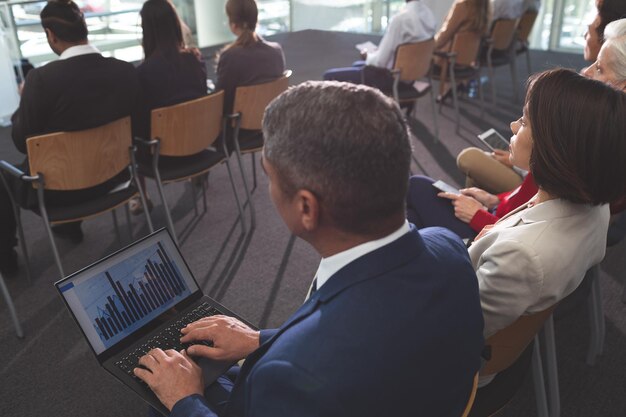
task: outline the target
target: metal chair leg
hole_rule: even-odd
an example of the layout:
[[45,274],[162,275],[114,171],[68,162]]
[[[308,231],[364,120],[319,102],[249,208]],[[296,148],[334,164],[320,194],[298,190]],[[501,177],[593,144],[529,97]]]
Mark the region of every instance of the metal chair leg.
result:
[[197,206],[197,193],[195,185],[194,186],[193,181],[189,181],[191,188],[193,203],[194,211],[196,216],[196,218],[199,214]]
[[202,185],[203,201],[203,205],[204,213],[208,212],[207,211],[207,200],[206,191],[208,180],[208,172],[206,175],[202,175],[201,178]]
[[529,51],[528,46],[525,53],[526,57],[526,59],[528,74],[531,75],[532,73],[531,60]]
[[122,243],[117,216],[116,211],[114,208],[112,211],[111,210],[113,220],[114,228],[118,242],[121,246]]
[[[131,242],[135,241],[134,240],[132,225],[130,211],[128,204],[125,204],[124,207],[125,207],[125,211],[127,226],[130,239]],[[147,210],[147,207],[144,209]]]
[[240,147],[238,142],[239,126],[239,120],[237,120],[235,128],[234,138],[235,154],[239,167],[246,195],[246,200],[243,205],[243,210],[248,203],[250,207],[251,223],[251,230],[255,229],[255,216],[254,207],[252,202],[250,189],[248,187],[241,159],[242,157]]
[[456,133],[459,134],[460,132],[460,114],[458,102],[457,91],[457,85],[453,69],[454,65],[452,63],[450,67],[451,68],[450,73],[451,86],[453,99],[453,103],[456,116]]
[[513,48],[511,48],[510,57],[510,66],[511,74],[513,85],[513,97],[515,102],[517,102],[519,98],[517,68],[515,56],[515,52]]
[[548,397],[550,417],[559,417],[561,408],[560,403],[560,397],[557,360],[556,352],[554,328],[553,318],[551,315],[546,321],[541,332],[542,337],[546,354],[546,362],[548,389]]
[[32,284],[32,276],[29,256],[25,239],[24,234],[23,228],[21,220],[20,208],[14,205],[14,212],[16,220],[17,229],[19,237],[19,242],[22,253],[24,257],[26,269],[27,279],[29,284]]
[[436,105],[433,88],[432,85],[432,81],[431,83],[430,93],[431,101],[431,105],[433,117],[433,121],[435,130],[435,137],[434,144],[438,143],[439,139],[439,130],[438,119],[436,109]]
[[548,407],[543,370],[540,347],[539,337],[535,336],[534,342],[532,360],[532,373],[534,385],[537,409],[538,417],[548,417]]
[[15,328],[16,334],[18,338],[23,338],[24,336],[22,328],[19,322],[15,308],[11,297],[5,284],[3,276],[0,273],[0,289],[6,302],[12,320]]
[[588,312],[590,328],[590,334],[589,343],[586,360],[587,365],[594,366],[597,353],[599,335],[596,316],[597,311],[594,304],[593,287],[587,299]]
[[592,285],[592,293],[595,297],[594,302],[598,331],[597,355],[601,355],[603,351],[604,341],[605,341],[606,323],[604,315],[602,295],[601,291],[600,280],[599,266],[597,265],[593,267],[594,273],[594,279]]
[[256,165],[256,161],[255,154],[254,152],[250,154],[252,163],[253,179],[253,186],[251,190],[251,194],[252,192],[253,194],[257,187],[257,182]]
[[42,181],[37,188],[37,192],[40,214],[44,223],[51,245],[54,257],[62,279],[66,277],[65,276],[61,261],[52,231],[48,216],[44,198],[44,186]]

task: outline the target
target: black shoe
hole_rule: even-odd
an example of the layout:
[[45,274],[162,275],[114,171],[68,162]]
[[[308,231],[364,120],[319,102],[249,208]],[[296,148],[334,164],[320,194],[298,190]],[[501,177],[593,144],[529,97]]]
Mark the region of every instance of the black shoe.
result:
[[2,275],[11,276],[16,274],[18,270],[17,253],[12,247],[9,251],[0,252],[0,271]]
[[52,225],[52,231],[54,235],[62,239],[66,239],[75,244],[82,242],[84,235],[81,228],[81,222],[71,222],[73,223],[68,223],[56,225]]

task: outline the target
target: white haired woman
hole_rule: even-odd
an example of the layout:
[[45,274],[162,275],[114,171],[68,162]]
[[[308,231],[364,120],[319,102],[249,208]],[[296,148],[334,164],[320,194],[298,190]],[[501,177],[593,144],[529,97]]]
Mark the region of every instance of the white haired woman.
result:
[[583,70],[583,75],[590,78],[603,82],[621,90],[626,90],[626,18],[614,21],[608,24],[604,31],[604,42],[598,54],[596,61],[591,65]]

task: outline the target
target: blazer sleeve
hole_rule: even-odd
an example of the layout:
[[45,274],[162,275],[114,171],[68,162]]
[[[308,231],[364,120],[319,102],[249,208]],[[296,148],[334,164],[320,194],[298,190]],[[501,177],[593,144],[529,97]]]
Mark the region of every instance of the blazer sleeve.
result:
[[455,3],[446,18],[441,28],[435,37],[435,49],[440,49],[450,41],[459,30],[461,26],[467,18],[467,9],[464,3],[455,2]]
[[228,52],[226,50],[220,57],[218,62],[217,69],[216,91],[224,90],[224,110],[225,114],[230,114],[233,110],[235,92],[239,78],[238,73],[238,69]]
[[518,241],[506,240],[497,241],[484,252],[480,257],[477,264],[476,273],[478,280],[481,304],[485,322],[484,333],[485,338],[510,325],[525,313],[529,307],[538,300],[544,278],[544,271],[538,255],[531,246]]
[[[272,360],[256,367],[246,380],[248,394],[246,398],[245,411],[245,417],[321,417],[330,414],[330,410],[342,410],[341,403],[335,398],[329,398],[329,394],[324,389],[325,385],[323,381],[306,370],[293,363],[285,361]],[[349,415],[348,409],[343,415]]]
[[35,70],[29,72],[24,84],[20,104],[18,108],[12,117],[12,136],[14,144],[19,151],[25,154],[27,153],[26,142],[27,138],[43,132],[45,122],[47,119],[49,105],[44,86],[39,71]]
[[170,417],[219,417],[210,407],[206,399],[202,395],[194,394],[178,401],[171,410]]

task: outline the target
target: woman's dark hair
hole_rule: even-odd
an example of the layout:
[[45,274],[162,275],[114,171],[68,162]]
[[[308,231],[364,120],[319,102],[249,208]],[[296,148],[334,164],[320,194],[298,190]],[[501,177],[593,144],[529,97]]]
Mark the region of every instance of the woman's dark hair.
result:
[[174,56],[180,53],[184,48],[184,43],[180,21],[178,16],[172,4],[166,0],[147,0],[144,4],[140,12],[142,21],[143,39],[142,44],[144,51],[145,58],[147,59],[157,51],[162,54],[168,56]]
[[526,99],[527,113],[530,122],[533,145],[530,160],[530,169],[538,186],[552,195],[576,203],[602,204],[611,202],[626,194],[626,111],[626,94],[603,83],[586,78],[570,70],[555,69],[536,74],[530,78]]
[[599,38],[603,43],[604,39],[604,31],[606,26],[613,21],[626,17],[626,1],[622,0],[601,0],[597,2],[597,8],[600,19],[599,25],[596,29]]
[[66,42],[79,42],[87,39],[88,32],[86,23],[83,14],[77,5],[72,0],[50,0],[42,10],[40,14],[42,27],[51,31],[58,38]]
[[242,30],[241,35],[232,43],[223,49],[226,50],[235,47],[245,47],[249,46],[257,41],[257,37],[255,31],[258,19],[258,8],[255,0],[227,0],[225,7],[226,13],[230,23],[233,23]]

